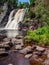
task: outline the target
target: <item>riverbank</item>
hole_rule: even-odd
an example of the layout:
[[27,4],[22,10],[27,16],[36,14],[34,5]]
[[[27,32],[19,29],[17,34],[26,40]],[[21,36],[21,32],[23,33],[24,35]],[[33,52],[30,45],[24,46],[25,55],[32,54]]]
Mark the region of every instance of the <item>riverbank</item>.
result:
[[[6,56],[0,57],[0,65],[10,65],[10,64],[14,65],[18,64],[16,65],[48,65],[49,63],[49,46],[43,46],[35,45],[32,43],[25,43],[23,44],[25,45],[21,46],[20,47],[21,43],[17,42],[17,39],[14,39],[13,38],[13,42],[14,44],[14,40],[15,40],[15,44],[12,45],[14,46],[10,47],[10,49],[5,48],[8,50],[6,52],[9,54]],[[6,44],[9,43],[9,39],[7,38],[6,40],[5,38],[3,43],[3,41],[0,43],[0,45],[4,43],[5,45]],[[5,43],[5,39],[6,41],[6,43]],[[18,38],[18,37],[17,36],[17,38]],[[20,39],[20,38],[19,37],[19,39]],[[8,40],[8,43],[7,41]],[[16,48],[16,46],[17,46],[17,47]],[[1,48],[0,47],[0,49],[1,49]],[[22,61],[23,61],[23,62],[22,63]]]

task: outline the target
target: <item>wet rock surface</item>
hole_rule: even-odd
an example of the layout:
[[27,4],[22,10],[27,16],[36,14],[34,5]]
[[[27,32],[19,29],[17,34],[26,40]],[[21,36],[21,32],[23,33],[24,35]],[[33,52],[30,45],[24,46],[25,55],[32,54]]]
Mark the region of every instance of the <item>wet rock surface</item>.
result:
[[22,48],[22,46],[20,45],[15,45],[15,49],[17,50],[21,50]]
[[21,50],[20,49],[20,53],[24,54],[28,54],[27,53],[32,51],[31,48],[32,50],[31,46],[27,46],[27,47]]
[[45,50],[46,49],[38,46],[36,48],[37,51],[44,52]]
[[[1,22],[5,16],[7,12],[8,8],[6,3],[5,2],[2,6],[1,4],[2,10],[0,13],[0,24]],[[4,15],[3,16],[3,14],[4,14]]]
[[[1,62],[0,62],[0,65],[10,65],[11,63],[12,65],[16,65],[17,64],[17,65],[49,65],[49,48],[41,47],[42,46],[34,45],[32,44],[32,45],[28,45],[26,46],[24,45],[24,43],[23,43],[23,39],[22,39],[23,37],[21,36],[19,37],[19,36],[17,38],[12,38],[11,42],[10,39],[7,38],[3,39],[3,41],[0,43],[0,57],[2,57],[2,58],[0,58]],[[9,45],[10,43],[12,43],[12,46]],[[12,58],[12,61],[11,61]],[[30,44],[30,43],[29,43]],[[3,58],[3,59],[2,59]],[[4,59],[5,59],[5,60]],[[23,62],[22,62],[23,61]]]
[[26,57],[24,58],[28,58],[29,59],[32,55],[33,54],[28,54],[24,56]]
[[8,53],[4,51],[3,51],[1,52],[0,53],[0,57],[3,57],[8,56]]

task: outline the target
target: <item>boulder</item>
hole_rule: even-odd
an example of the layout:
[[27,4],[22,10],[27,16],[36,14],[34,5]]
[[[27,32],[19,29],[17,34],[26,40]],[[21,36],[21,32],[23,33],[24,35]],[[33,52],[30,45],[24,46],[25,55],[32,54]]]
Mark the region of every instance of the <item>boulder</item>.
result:
[[33,45],[32,48],[32,50],[35,50],[36,49],[36,45]]
[[32,55],[36,55],[41,56],[43,54],[40,52],[36,51],[32,53],[34,54]]
[[47,56],[48,60],[49,58],[49,53]]
[[3,45],[8,45],[9,41],[5,42],[2,42]]
[[34,30],[34,27],[32,26],[29,27],[30,30]]
[[9,50],[10,48],[10,46],[8,45],[4,45],[5,50]]
[[15,49],[17,50],[21,50],[22,49],[21,45],[15,45]]
[[15,45],[21,45],[21,43],[15,43]]
[[46,59],[44,63],[43,61],[43,65],[49,65],[49,59]]
[[25,55],[25,58],[29,59],[32,55],[33,54],[29,54]]
[[24,54],[28,54],[27,53],[32,51],[32,47],[30,46],[28,46],[22,50],[20,50],[20,53]]
[[46,51],[45,50],[45,48],[38,46],[36,46],[36,50],[42,52]]
[[10,65],[14,65],[12,64],[7,64]]
[[4,51],[2,51],[1,53],[0,51],[0,56],[3,57],[8,55],[8,53]]
[[41,58],[37,58],[33,56],[30,58],[30,63],[33,65],[42,65],[43,60]]
[[14,43],[10,42],[7,44],[11,47],[14,45],[12,44]]
[[3,48],[4,45],[2,44],[0,44],[0,48]]
[[14,43],[17,45],[19,45],[24,46],[23,41],[22,39],[16,39],[18,40]]
[[9,42],[11,40],[8,38],[4,38],[3,41],[5,42]]
[[0,48],[0,52],[1,52],[6,50],[4,48]]
[[22,39],[24,37],[20,35],[18,35],[17,34],[16,39]]

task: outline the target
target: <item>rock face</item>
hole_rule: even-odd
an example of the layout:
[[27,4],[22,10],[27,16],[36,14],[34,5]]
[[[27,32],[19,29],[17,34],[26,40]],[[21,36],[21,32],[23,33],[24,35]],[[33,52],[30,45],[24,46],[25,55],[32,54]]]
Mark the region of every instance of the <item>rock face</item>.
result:
[[3,7],[1,4],[2,10],[0,14],[0,24],[1,22],[5,16],[7,12],[8,8],[6,3],[4,3]]

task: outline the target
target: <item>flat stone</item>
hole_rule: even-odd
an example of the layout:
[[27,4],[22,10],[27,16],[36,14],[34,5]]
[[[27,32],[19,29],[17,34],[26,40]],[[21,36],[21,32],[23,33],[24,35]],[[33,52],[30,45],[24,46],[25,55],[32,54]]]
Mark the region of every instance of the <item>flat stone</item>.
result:
[[15,37],[18,39],[22,39],[23,37],[24,36],[19,35]]
[[33,54],[32,57],[33,58],[38,58],[38,55]]
[[25,55],[25,58],[29,59],[32,55],[33,54],[29,54]]
[[19,53],[26,54],[31,51],[32,51],[32,50],[31,46],[27,46],[27,47],[19,51],[21,52]]
[[0,52],[1,52],[6,50],[4,48],[0,48]]
[[9,42],[11,40],[8,38],[3,39],[4,42]]
[[21,50],[22,49],[21,45],[15,45],[15,49],[17,50]]
[[44,52],[45,50],[46,49],[39,46],[36,46],[36,50],[39,51]]
[[36,52],[38,51],[32,53],[35,55],[41,56],[43,54],[40,52]]

